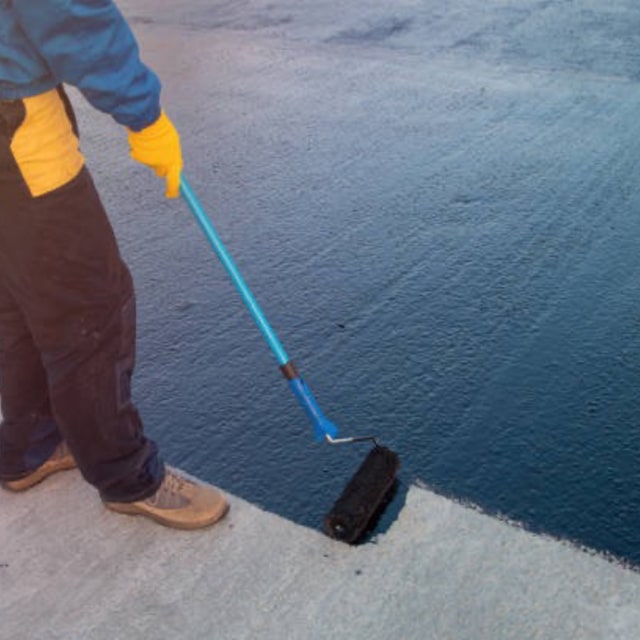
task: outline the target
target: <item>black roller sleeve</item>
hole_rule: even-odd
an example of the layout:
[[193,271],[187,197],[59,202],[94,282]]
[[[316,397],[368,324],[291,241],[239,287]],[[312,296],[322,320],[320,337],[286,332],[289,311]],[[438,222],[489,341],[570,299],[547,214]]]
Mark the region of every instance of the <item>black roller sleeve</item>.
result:
[[324,519],[324,532],[331,537],[351,544],[357,542],[392,487],[400,464],[398,455],[386,447],[376,446],[370,452]]

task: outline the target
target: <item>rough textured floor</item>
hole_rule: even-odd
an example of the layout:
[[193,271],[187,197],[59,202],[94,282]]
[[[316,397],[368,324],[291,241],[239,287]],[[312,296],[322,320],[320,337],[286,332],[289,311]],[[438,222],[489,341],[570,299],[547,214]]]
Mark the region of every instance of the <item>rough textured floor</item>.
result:
[[146,520],[110,513],[102,507],[94,491],[74,471],[62,474],[25,494],[0,493],[0,639],[5,640],[138,640],[159,639],[275,640],[290,639],[419,640],[511,640],[518,638],[549,640],[635,640],[640,623],[640,575],[556,541],[531,534],[413,486],[397,523],[376,541],[357,548],[347,546],[234,498],[227,520],[207,532],[171,532]]

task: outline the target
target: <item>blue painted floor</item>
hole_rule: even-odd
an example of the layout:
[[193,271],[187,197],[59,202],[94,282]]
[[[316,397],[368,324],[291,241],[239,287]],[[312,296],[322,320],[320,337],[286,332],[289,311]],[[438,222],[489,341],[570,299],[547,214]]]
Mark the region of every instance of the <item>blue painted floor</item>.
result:
[[[163,78],[165,106],[182,133],[189,177],[287,349],[328,414],[346,435],[376,433],[402,457],[401,487],[387,520],[402,506],[403,490],[414,481],[525,525],[640,564],[640,250],[640,7],[631,1],[575,3],[558,0],[350,3],[346,8],[333,1],[227,3],[201,0],[173,2],[160,12],[151,0],[120,2],[139,35],[145,57]],[[99,163],[105,146],[117,146],[110,123],[82,108],[86,149],[138,287],[140,336],[136,395],[149,430],[171,462],[291,520],[316,528],[366,453],[366,448],[315,446],[310,427],[277,370],[277,366],[185,206],[163,201],[160,186],[140,167]]]

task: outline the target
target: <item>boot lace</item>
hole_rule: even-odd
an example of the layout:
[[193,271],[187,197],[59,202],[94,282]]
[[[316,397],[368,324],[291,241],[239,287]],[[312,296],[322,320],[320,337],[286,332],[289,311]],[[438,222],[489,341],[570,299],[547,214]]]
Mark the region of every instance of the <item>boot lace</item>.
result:
[[160,509],[173,509],[182,508],[190,503],[185,494],[184,490],[190,483],[184,478],[170,470],[166,470],[165,477],[157,492],[145,500],[146,503],[153,507]]

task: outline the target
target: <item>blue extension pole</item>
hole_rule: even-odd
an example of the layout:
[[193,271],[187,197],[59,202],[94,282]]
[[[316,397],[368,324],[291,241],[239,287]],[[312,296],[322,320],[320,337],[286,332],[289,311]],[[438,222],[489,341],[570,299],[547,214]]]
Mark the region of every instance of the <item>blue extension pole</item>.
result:
[[334,439],[339,431],[324,415],[309,388],[298,373],[260,307],[218,234],[213,224],[201,205],[185,177],[181,176],[180,192],[195,217],[205,235],[224,267],[276,358],[284,375],[287,379],[292,392],[313,424],[316,440],[323,440],[327,436]]

